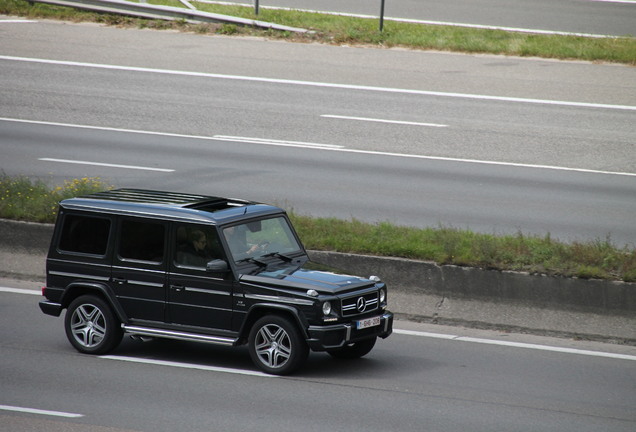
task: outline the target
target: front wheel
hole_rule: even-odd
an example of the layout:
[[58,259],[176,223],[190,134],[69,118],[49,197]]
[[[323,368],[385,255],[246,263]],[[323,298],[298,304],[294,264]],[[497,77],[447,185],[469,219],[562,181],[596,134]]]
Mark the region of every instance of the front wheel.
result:
[[123,334],[120,324],[107,303],[100,298],[92,295],[83,295],[72,301],[68,308],[65,318],[65,329],[68,340],[79,352],[91,354],[103,354],[115,348],[122,339]]
[[295,324],[286,318],[279,316],[274,315],[263,317],[256,322],[249,333],[249,349],[252,360],[258,368],[267,373],[277,375],[286,375],[298,369],[304,362],[308,355],[309,349]]
[[374,346],[377,338],[373,336],[373,338],[362,341],[352,343],[344,346],[340,348],[327,350],[327,351],[332,357],[342,359],[353,359],[362,357],[370,352]]

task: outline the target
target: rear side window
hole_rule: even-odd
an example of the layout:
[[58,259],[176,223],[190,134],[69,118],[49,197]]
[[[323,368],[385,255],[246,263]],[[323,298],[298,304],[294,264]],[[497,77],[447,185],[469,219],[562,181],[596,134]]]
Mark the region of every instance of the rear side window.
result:
[[59,244],[59,249],[68,252],[98,255],[104,255],[106,254],[111,223],[110,219],[81,215],[65,215],[61,237]]
[[123,220],[121,226],[121,237],[119,247],[119,258],[125,259],[158,263],[163,262],[164,253],[165,235],[165,224],[141,220]]

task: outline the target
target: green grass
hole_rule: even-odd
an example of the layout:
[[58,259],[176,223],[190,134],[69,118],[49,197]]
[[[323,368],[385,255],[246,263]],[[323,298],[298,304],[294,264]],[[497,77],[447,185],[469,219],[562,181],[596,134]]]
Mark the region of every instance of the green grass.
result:
[[[258,16],[254,15],[254,9],[250,7],[215,5],[193,2],[200,10],[268,22],[311,30],[310,34],[300,34],[238,26],[231,24],[188,24],[184,21],[171,22],[146,20],[106,14],[101,14],[42,4],[30,4],[24,0],[0,0],[0,13],[35,18],[46,18],[79,21],[94,21],[113,25],[160,29],[170,28],[206,34],[245,35],[254,35],[300,42],[312,42],[383,47],[401,47],[414,49],[509,55],[619,63],[636,65],[636,37],[606,38],[591,38],[572,36],[528,34],[495,30],[463,28],[448,26],[437,26],[385,21],[384,31],[380,33],[378,19],[366,19],[305,12],[261,9]],[[180,7],[185,7],[176,0],[150,0],[151,3]]]
[[85,178],[72,180],[51,189],[43,182],[39,180],[32,180],[27,177],[12,177],[0,175],[0,218],[47,223],[53,223],[57,215],[58,203],[64,199],[96,192],[110,188],[98,178]]
[[[550,236],[541,237],[519,234],[508,236],[495,236],[447,227],[421,229],[397,226],[389,223],[370,224],[354,220],[342,220],[330,218],[316,218],[299,214],[291,210],[289,214],[299,235],[308,249],[406,258],[433,261],[438,263],[501,270],[522,271],[539,274],[636,282],[636,249],[618,248],[608,239],[584,243],[567,244],[553,240]],[[68,181],[60,186],[49,188],[44,182],[23,177],[0,176],[0,218],[49,223],[55,222],[58,202],[63,199],[95,192],[111,188],[98,178],[85,178]]]
[[421,229],[397,226],[389,223],[369,224],[354,220],[343,220],[303,216],[291,212],[291,216],[298,233],[309,249],[325,250],[434,261],[438,263],[500,270],[523,271],[538,274],[557,275],[569,277],[592,278],[636,282],[636,249],[618,248],[608,239],[584,243],[576,242],[569,244],[553,240],[550,236],[529,236],[519,233],[515,235],[501,236],[474,233],[470,231],[447,227]]

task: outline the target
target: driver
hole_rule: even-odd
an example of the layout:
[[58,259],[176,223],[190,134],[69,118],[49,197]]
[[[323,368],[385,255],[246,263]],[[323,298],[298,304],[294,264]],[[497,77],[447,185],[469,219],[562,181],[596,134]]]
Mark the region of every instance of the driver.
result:
[[236,227],[229,227],[224,230],[226,239],[229,245],[232,252],[235,256],[243,254],[249,255],[253,253],[259,249],[260,245],[256,244],[249,247],[246,242],[244,236],[241,236]]

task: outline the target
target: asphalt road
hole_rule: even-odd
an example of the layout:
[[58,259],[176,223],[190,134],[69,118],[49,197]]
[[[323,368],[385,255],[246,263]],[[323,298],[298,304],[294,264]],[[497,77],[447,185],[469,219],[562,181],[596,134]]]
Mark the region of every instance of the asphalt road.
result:
[[[423,21],[538,30],[561,32],[606,35],[636,35],[636,2],[627,0],[471,0],[385,0],[385,17]],[[318,2],[311,0],[259,0],[260,7],[269,6],[375,16],[380,16],[381,0],[322,0]],[[229,0],[230,3],[249,4],[253,5],[255,1],[243,0]]]
[[615,242],[636,242],[633,226],[633,216],[636,212],[636,178],[628,176],[421,159],[416,157],[355,150],[248,139],[238,142],[225,138],[203,139],[46,125],[0,121],[4,172],[10,175],[19,175],[25,172],[61,185],[66,178],[99,177],[119,185],[234,196],[276,203],[317,216],[353,218],[372,222],[387,221],[404,225],[468,227],[485,232],[550,234],[561,239],[605,238],[608,233]]
[[30,283],[3,280],[1,285],[24,289],[17,292],[0,288],[0,429],[14,431],[146,431],[150,432],[239,430],[367,431],[373,429],[397,431],[446,431],[450,430],[493,431],[632,431],[636,425],[635,354],[633,347],[427,326],[398,321],[396,334],[378,343],[369,356],[357,361],[337,361],[324,354],[312,353],[305,368],[293,376],[284,378],[256,375],[246,350],[168,341],[142,343],[127,339],[108,358],[82,355],[73,350],[65,337],[61,319],[43,315],[37,307],[38,289]]
[[[634,69],[626,67],[539,61],[486,56],[462,56],[394,50],[367,50],[107,28],[90,25],[73,26],[46,23],[4,24],[0,56],[2,98],[0,117],[127,130],[122,132],[1,121],[3,159],[0,167],[5,173],[34,175],[57,184],[70,177],[99,176],[114,185],[163,188],[234,196],[277,203],[303,213],[420,226],[451,226],[491,233],[531,233],[569,240],[605,239],[609,235],[617,244],[636,243],[633,217],[636,207],[635,105]],[[119,166],[76,165],[67,161],[80,161]],[[427,74],[421,70],[447,70],[443,75]],[[202,139],[155,133],[194,135]],[[65,44],[51,44],[53,39],[69,41]],[[308,60],[289,63],[289,58]]]
[[[569,196],[607,197],[607,209],[632,212],[633,176],[368,154],[377,151],[424,156],[478,155],[482,160],[547,164],[634,174],[633,132],[633,68],[572,63],[542,62],[484,56],[460,56],[387,50],[360,50],[208,37],[43,22],[0,26],[0,116],[32,121],[61,122],[99,127],[91,129],[10,121],[0,121],[0,169],[55,181],[95,173],[120,184],[210,191],[210,184],[221,184],[224,191],[257,198],[265,189],[281,197],[315,196],[319,203],[344,196],[363,210],[381,208],[377,195],[367,202],[349,194],[349,182],[337,177],[360,170],[365,175],[355,180],[357,191],[387,187],[392,195],[406,187],[412,200],[421,200],[414,177],[475,191],[521,187],[527,197],[545,210],[571,203]],[[401,322],[395,335],[379,343],[369,357],[355,362],[339,362],[321,354],[311,354],[306,368],[291,378],[254,376],[247,351],[165,341],[140,344],[127,340],[108,358],[76,354],[65,339],[61,318],[46,317],[37,309],[38,288],[29,283],[3,280],[2,285],[31,291],[0,291],[0,429],[54,431],[296,430],[489,431],[633,431],[636,423],[634,348],[455,329],[449,335],[428,335],[441,329]],[[491,149],[475,130],[446,139],[434,135],[449,128],[418,126],[418,133],[373,126],[326,126],[321,122],[342,121],[322,114],[350,114],[356,111],[423,123],[467,119],[493,140],[508,133],[510,138]],[[465,96],[384,91],[264,81],[260,77],[458,93]],[[18,61],[7,56],[162,69],[154,72]],[[474,98],[488,91],[488,95],[625,106],[617,107]],[[267,141],[259,144],[231,141],[227,135],[327,144],[344,148]],[[103,127],[213,137],[222,134],[224,138],[205,139],[107,130]],[[128,165],[123,167],[69,164],[40,158],[61,158]],[[518,141],[537,146],[527,152],[500,144]],[[575,143],[589,136],[593,145],[567,147],[570,133]],[[628,354],[622,358],[592,355],[587,350]],[[569,209],[569,216],[579,218],[593,207]],[[331,190],[317,190],[312,181],[321,176]],[[480,201],[469,194],[450,199],[456,203]],[[167,70],[202,72],[209,75],[175,75]],[[427,185],[425,191],[440,199],[444,194]],[[546,142],[539,146],[531,139],[539,131]],[[498,345],[507,341],[531,343],[523,346]],[[545,345],[587,351],[550,350]],[[584,156],[599,146],[611,149]],[[552,134],[539,128],[546,121]],[[457,338],[457,332],[477,339]],[[413,145],[411,137],[425,135]],[[383,210],[383,220],[394,216]]]

